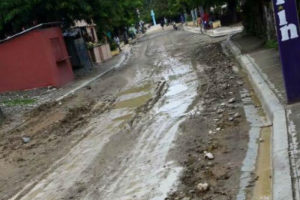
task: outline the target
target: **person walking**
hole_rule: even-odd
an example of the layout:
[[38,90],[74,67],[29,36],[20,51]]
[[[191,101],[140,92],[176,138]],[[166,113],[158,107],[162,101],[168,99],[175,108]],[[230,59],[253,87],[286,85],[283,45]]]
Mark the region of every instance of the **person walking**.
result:
[[114,39],[115,43],[116,43],[119,50],[119,51],[123,51],[122,50],[120,46],[120,40],[118,36],[115,36]]
[[200,29],[200,33],[203,33],[203,21],[200,15],[197,20],[197,23]]
[[161,26],[163,31],[164,29],[165,22],[163,18],[161,21]]
[[168,20],[165,16],[164,18],[164,22],[167,27],[168,25]]
[[206,12],[205,12],[203,17],[204,27],[206,29],[210,28],[209,27],[209,14]]

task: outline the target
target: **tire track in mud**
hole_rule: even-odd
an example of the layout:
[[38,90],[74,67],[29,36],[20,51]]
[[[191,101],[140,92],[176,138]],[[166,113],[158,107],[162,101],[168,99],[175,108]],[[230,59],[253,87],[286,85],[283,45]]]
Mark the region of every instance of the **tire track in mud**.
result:
[[[47,198],[47,196],[39,196],[44,189],[50,186],[50,190],[55,191],[55,193],[50,192],[49,197],[54,194],[59,197],[58,192],[52,189],[58,187],[60,178],[57,183],[57,180],[55,177],[58,172],[57,171],[61,174],[65,173],[68,174],[68,169],[72,170],[72,166],[77,165],[80,163],[89,163],[86,167],[94,161],[84,162],[82,159],[82,161],[69,165],[66,167],[61,168],[64,159],[68,160],[71,163],[70,157],[74,159],[77,153],[70,153],[73,155],[66,156],[60,160],[38,179],[35,180],[35,182],[26,187],[27,188],[12,199],[18,199],[22,196],[24,196],[20,199],[40,199]],[[80,119],[79,121],[83,120],[86,122],[91,120],[91,118],[95,118],[100,117],[96,115],[103,114],[109,115],[110,110],[114,109],[117,102],[113,101],[110,101],[109,105],[102,102],[98,103],[94,103],[90,105],[86,108],[76,108],[72,110],[69,113],[66,118],[63,119],[61,123],[58,127],[61,129],[63,124],[67,124],[71,126],[70,131],[78,131],[76,128],[80,128],[74,122],[75,119]],[[164,93],[166,90],[166,82],[159,82],[155,88],[155,95],[141,106],[135,109],[135,116],[128,122],[132,124],[137,123],[139,119],[150,110]],[[96,121],[88,123],[86,126],[88,128],[93,132],[95,132],[93,138],[92,140],[98,140],[100,145],[101,137],[98,137],[96,133],[97,132],[108,132],[103,127],[99,130],[95,131],[89,126],[97,126],[97,119],[95,119]],[[69,184],[64,183],[64,186],[66,190],[65,193],[68,189],[68,185],[72,189],[73,185],[77,186],[80,185],[76,179],[71,179],[70,177]],[[84,137],[76,143],[75,148],[86,140],[94,133],[87,131]],[[111,134],[107,134],[106,140],[103,136],[104,143],[102,143],[103,148],[109,140],[114,135],[120,133],[117,130],[112,136]],[[96,143],[94,141],[89,145],[85,144],[85,148],[80,148],[86,151],[86,147],[97,147]],[[77,169],[79,175],[81,171],[86,169],[82,166]],[[45,180],[49,179],[51,181],[45,185],[44,184]],[[52,185],[54,184],[50,182],[56,182],[58,185]],[[84,113],[88,113],[89,116],[84,116]],[[98,148],[97,152],[101,151],[101,148]],[[99,134],[102,135],[106,135],[103,133]],[[112,128],[108,128],[109,130]]]

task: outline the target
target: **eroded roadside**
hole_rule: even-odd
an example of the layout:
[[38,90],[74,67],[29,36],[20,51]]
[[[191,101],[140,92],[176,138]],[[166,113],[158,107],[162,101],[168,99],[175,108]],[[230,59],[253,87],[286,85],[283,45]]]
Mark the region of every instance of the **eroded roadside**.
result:
[[[176,143],[181,152],[174,150],[174,156],[181,154],[180,158],[180,162],[184,169],[179,185],[169,195],[166,199],[173,200],[179,199],[188,200],[200,199],[205,200],[211,199],[226,200],[239,199],[237,200],[256,199],[271,199],[271,178],[270,145],[270,129],[265,119],[262,108],[253,91],[246,76],[231,59],[224,55],[220,45],[218,43],[201,46],[195,53],[198,62],[195,62],[201,84],[199,89],[200,101],[203,101],[203,111],[193,116],[181,124],[182,129],[184,134],[180,135]],[[213,157],[206,156],[208,151]]]
[[[45,105],[28,114],[25,125],[8,133],[0,133],[3,139],[0,143],[0,189],[1,199],[43,200],[48,199],[98,199],[121,200],[202,199],[234,199],[239,191],[242,165],[248,149],[250,121],[245,118],[244,99],[251,97],[251,89],[238,72],[233,62],[224,55],[218,42],[204,36],[181,32],[167,31],[144,38],[133,47],[132,57],[125,66],[109,74],[61,102]],[[199,183],[208,184],[207,190],[199,192]],[[205,151],[212,154],[215,159],[209,160],[205,159]],[[246,94],[240,94],[243,89],[250,91]],[[248,184],[247,187],[250,193],[252,186]],[[248,103],[253,104],[251,98]]]

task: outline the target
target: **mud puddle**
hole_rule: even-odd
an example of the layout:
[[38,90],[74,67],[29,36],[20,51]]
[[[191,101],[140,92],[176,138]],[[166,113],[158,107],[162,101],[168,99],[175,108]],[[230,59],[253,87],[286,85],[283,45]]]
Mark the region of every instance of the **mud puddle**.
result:
[[[118,171],[108,177],[107,184],[99,189],[98,194],[104,199],[108,199],[117,200],[121,199],[128,200],[136,199],[141,200],[160,200],[165,198],[170,190],[176,185],[179,175],[183,169],[171,159],[168,159],[170,149],[174,147],[173,143],[180,132],[179,126],[185,119],[185,115],[189,107],[192,103],[197,94],[198,81],[196,75],[193,71],[191,65],[187,65],[171,58],[166,53],[162,53],[160,59],[164,62],[156,62],[159,72],[158,77],[153,78],[158,80],[161,79],[161,74],[163,74],[163,78],[166,82],[167,86],[163,96],[157,102],[149,112],[129,131],[140,135],[135,146],[128,156],[128,160],[121,162],[120,168],[125,171]],[[91,192],[86,195],[85,199],[91,199],[95,192]]]
[[[131,87],[120,92],[111,108],[97,116],[90,118],[85,130],[79,129],[74,131],[87,136],[80,142],[67,154],[55,163],[46,171],[28,185],[11,199],[34,200],[57,199],[64,198],[70,189],[76,187],[76,183],[88,184],[93,178],[91,174],[87,174],[88,169],[99,162],[98,158],[106,159],[104,154],[111,145],[115,146],[115,151],[122,148],[123,143],[127,143],[128,136],[122,134],[136,135],[135,142],[128,150],[127,156],[123,158],[115,154],[120,163],[116,166],[110,166],[112,172],[93,182],[93,187],[86,187],[85,192],[81,192],[79,199],[94,199],[95,192],[99,198],[115,200],[124,199],[154,200],[164,199],[177,180],[182,169],[174,161],[167,159],[170,150],[179,132],[179,126],[185,119],[186,112],[197,95],[198,80],[190,64],[184,64],[169,56],[165,51],[158,59],[162,62],[155,65],[160,72],[154,77],[152,82],[141,82],[137,80],[136,87]],[[119,138],[123,142],[115,145],[115,137]],[[96,103],[94,107],[102,107],[102,102]]]

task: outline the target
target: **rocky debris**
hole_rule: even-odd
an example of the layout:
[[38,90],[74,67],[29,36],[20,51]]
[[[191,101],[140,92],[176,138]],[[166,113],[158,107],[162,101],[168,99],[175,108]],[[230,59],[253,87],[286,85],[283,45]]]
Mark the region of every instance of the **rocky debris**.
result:
[[189,197],[185,197],[181,200],[191,200],[191,198]]
[[30,142],[31,140],[31,138],[29,137],[22,137],[22,140],[24,144],[26,144]]
[[91,90],[93,88],[89,85],[88,84],[85,88],[88,90]]
[[197,190],[200,192],[205,192],[209,190],[209,184],[207,183],[199,183],[197,186]]
[[218,109],[217,112],[217,114],[221,114],[225,111],[222,109]]
[[236,102],[236,99],[234,98],[232,98],[227,102],[231,104]]
[[[211,44],[206,46],[198,48],[199,61],[203,64],[204,68],[199,75],[199,80],[202,80],[199,90],[203,104],[201,114],[198,118],[200,125],[200,134],[197,130],[197,135],[198,139],[191,139],[186,144],[186,152],[189,157],[182,162],[185,168],[181,179],[181,183],[176,191],[172,191],[169,196],[170,200],[181,199],[188,196],[192,199],[201,199],[205,200],[214,199],[233,199],[237,195],[235,190],[232,189],[232,184],[238,184],[239,180],[239,173],[236,169],[240,167],[239,163],[241,158],[240,155],[244,154],[247,152],[236,145],[237,140],[247,147],[247,137],[239,137],[247,134],[244,116],[240,114],[242,109],[239,103],[241,87],[245,85],[240,77],[234,73],[233,68],[234,64],[219,51],[219,45],[215,44]],[[184,129],[190,129],[192,121],[185,122]],[[235,163],[233,168],[227,168],[227,163]],[[184,192],[184,197],[180,194]]]
[[263,143],[264,141],[264,139],[263,138],[259,138],[259,143]]
[[214,159],[214,155],[212,153],[208,152],[205,151],[204,154],[205,159],[212,160]]
[[235,113],[233,117],[236,118],[238,118],[242,116],[238,113]]
[[237,83],[239,86],[243,86],[244,84],[244,82],[242,81],[237,81]]

